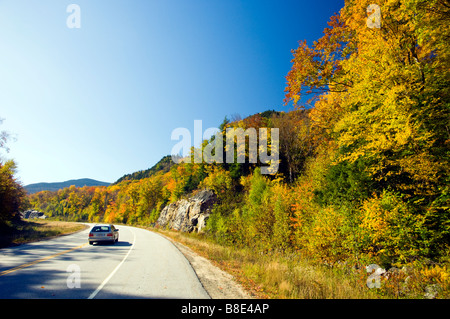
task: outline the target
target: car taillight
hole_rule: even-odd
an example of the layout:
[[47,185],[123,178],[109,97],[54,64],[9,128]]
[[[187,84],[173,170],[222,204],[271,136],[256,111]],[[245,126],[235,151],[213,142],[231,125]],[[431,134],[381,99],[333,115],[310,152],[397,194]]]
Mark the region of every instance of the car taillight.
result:
[[89,233],[89,237],[93,237],[95,235],[93,233]]
[[107,236],[113,236],[113,234],[112,233],[108,233]]

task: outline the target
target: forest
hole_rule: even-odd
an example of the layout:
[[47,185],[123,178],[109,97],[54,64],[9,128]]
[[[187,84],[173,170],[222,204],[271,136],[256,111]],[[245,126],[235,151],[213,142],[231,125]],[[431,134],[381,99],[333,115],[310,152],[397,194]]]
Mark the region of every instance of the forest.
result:
[[[56,192],[46,191],[23,197],[23,205],[40,210],[52,217],[63,220],[153,225],[165,205],[205,188],[212,189],[219,199],[208,222],[205,235],[221,244],[252,248],[262,252],[298,253],[330,265],[341,263],[367,265],[373,263],[386,267],[424,264],[445,265],[449,264],[450,224],[449,195],[450,175],[450,76],[450,7],[448,0],[393,0],[377,1],[382,10],[380,27],[369,27],[367,9],[371,1],[354,0],[345,2],[345,7],[330,19],[322,37],[309,44],[302,40],[293,52],[292,67],[286,76],[285,103],[293,106],[290,112],[270,111],[252,115],[242,119],[224,120],[219,127],[224,132],[228,127],[255,128],[279,128],[279,171],[272,175],[261,175],[260,163],[171,163],[167,156],[158,168],[128,175],[108,187],[65,188]],[[11,175],[12,163],[0,165],[1,192],[12,184]],[[437,276],[436,280],[450,284],[448,276]]]

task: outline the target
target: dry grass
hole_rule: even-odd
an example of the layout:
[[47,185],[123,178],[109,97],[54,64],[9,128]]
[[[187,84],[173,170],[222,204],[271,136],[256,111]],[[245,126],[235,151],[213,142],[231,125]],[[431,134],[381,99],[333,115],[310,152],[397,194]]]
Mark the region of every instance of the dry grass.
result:
[[6,247],[31,242],[62,235],[70,234],[82,230],[88,226],[72,222],[41,220],[21,220],[7,225],[3,225],[0,231],[0,247]]
[[299,299],[343,299],[376,298],[381,297],[370,293],[365,285],[361,281],[356,273],[347,273],[318,264],[312,262],[297,255],[267,254],[258,253],[249,249],[240,249],[218,245],[199,235],[163,230],[157,230],[163,234],[189,247],[196,252],[212,261],[217,266],[230,273],[256,298]]

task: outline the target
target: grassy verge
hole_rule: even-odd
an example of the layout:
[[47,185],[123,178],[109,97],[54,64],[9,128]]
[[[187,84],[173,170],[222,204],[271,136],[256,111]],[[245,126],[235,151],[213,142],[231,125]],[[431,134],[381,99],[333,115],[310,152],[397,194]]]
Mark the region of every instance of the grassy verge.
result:
[[256,298],[299,299],[398,299],[421,299],[425,298],[450,299],[450,261],[441,264],[429,263],[417,263],[408,267],[389,269],[379,280],[381,287],[369,289],[366,284],[369,277],[365,267],[353,268],[348,265],[343,265],[331,267],[315,262],[297,254],[263,254],[247,248],[239,248],[220,245],[201,234],[191,234],[166,230],[151,228],[151,230],[159,232],[170,238],[187,246],[200,255],[208,259],[221,269],[231,274]]
[[42,220],[19,220],[0,227],[0,248],[31,242],[48,238],[72,233],[85,229],[85,225],[69,222]]
[[219,245],[198,234],[189,234],[164,230],[157,231],[187,246],[199,254],[207,258],[220,268],[230,273],[256,298],[273,298],[282,299],[286,298],[303,299],[329,298],[336,299],[381,298],[373,293],[365,286],[365,279],[361,280],[361,276],[359,273],[330,268],[310,261],[297,255],[263,254],[257,253],[249,249],[230,247]]

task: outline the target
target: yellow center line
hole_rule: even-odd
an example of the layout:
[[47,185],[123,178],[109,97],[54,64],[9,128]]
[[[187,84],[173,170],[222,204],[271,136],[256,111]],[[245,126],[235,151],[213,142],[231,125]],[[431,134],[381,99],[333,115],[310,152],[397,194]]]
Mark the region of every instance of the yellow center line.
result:
[[87,245],[87,243],[81,245],[74,248],[63,251],[56,254],[39,259],[25,264],[20,265],[10,269],[0,272],[0,276],[2,276],[13,272],[22,269],[36,264],[42,262],[70,252],[83,247]]

